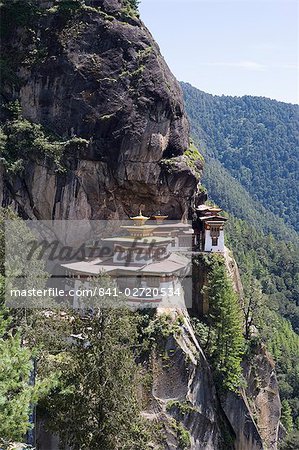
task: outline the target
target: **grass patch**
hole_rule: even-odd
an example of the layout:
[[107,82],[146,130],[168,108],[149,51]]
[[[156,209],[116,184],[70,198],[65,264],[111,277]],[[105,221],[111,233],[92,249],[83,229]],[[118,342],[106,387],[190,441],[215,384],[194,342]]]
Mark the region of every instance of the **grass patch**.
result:
[[168,402],[166,408],[167,412],[171,413],[172,412],[175,410],[178,410],[179,414],[184,417],[186,415],[192,412],[197,412],[196,408],[193,407],[190,403],[186,401],[184,402],[180,402],[176,400],[172,400]]
[[171,426],[176,433],[177,438],[179,447],[179,449],[185,450],[190,449],[191,445],[191,439],[189,431],[182,424],[176,420],[171,421]]
[[192,169],[196,171],[200,171],[202,166],[204,163],[204,157],[202,156],[197,148],[191,140],[189,147],[184,153],[185,160],[188,166]]

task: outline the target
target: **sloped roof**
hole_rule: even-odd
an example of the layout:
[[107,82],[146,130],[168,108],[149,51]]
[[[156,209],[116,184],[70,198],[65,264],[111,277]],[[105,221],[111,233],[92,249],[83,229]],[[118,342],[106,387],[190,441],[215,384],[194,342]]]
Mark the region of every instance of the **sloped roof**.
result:
[[200,220],[205,221],[209,220],[216,221],[218,220],[220,222],[229,220],[225,217],[216,215],[211,215],[213,216],[206,216],[200,217]]
[[170,273],[174,273],[187,267],[190,261],[189,259],[182,255],[172,253],[170,256],[163,260],[147,264],[139,264],[131,262],[127,265],[114,264],[113,259],[102,260],[98,259],[90,261],[83,261],[61,265],[65,268],[75,273],[94,276],[103,273],[111,274],[114,272],[150,273],[155,274]]

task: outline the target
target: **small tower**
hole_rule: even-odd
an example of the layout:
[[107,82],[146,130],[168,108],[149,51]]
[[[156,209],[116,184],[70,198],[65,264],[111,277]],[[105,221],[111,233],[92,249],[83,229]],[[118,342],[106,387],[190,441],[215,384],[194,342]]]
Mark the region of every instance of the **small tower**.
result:
[[213,207],[209,207],[205,205],[201,205],[196,211],[197,218],[196,222],[199,223],[197,227],[198,231],[197,243],[200,251],[209,252],[215,252],[224,253],[225,246],[224,243],[224,226],[227,218],[219,215],[222,209]]
[[147,221],[151,219],[150,218],[143,215],[141,211],[140,211],[139,215],[134,217],[130,218],[133,224],[134,225],[130,225],[122,226],[120,227],[129,231],[130,235],[139,238],[147,237],[152,235],[152,232],[155,227],[156,226],[152,226],[146,225]]

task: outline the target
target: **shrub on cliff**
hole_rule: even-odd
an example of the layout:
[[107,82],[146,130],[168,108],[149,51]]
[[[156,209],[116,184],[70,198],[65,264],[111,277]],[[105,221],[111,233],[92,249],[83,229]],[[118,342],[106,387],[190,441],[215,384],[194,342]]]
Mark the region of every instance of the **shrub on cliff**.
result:
[[138,8],[140,1],[138,0],[126,0],[126,2],[129,6],[135,10],[138,10]]
[[22,441],[26,432],[32,428],[30,421],[30,415],[32,408],[42,396],[46,395],[48,391],[53,384],[55,378],[49,377],[43,379],[37,378],[34,383],[32,378],[34,367],[34,353],[30,347],[23,344],[24,329],[20,325],[20,319],[23,313],[23,310],[12,311],[7,309],[4,304],[5,296],[5,279],[1,271],[3,271],[3,260],[4,256],[3,249],[4,244],[3,223],[4,218],[12,220],[14,216],[12,212],[5,213],[4,210],[0,209],[0,316],[0,444],[1,448],[14,449],[9,445],[13,441]]
[[17,173],[22,172],[27,161],[31,159],[47,159],[50,163],[54,163],[56,172],[64,172],[65,168],[61,161],[63,156],[64,152],[80,151],[80,149],[85,149],[88,145],[90,141],[77,137],[73,137],[68,140],[58,140],[58,137],[47,131],[42,125],[31,122],[24,118],[21,113],[21,109],[18,101],[8,104],[7,109],[11,117],[0,128],[0,160],[8,172]]

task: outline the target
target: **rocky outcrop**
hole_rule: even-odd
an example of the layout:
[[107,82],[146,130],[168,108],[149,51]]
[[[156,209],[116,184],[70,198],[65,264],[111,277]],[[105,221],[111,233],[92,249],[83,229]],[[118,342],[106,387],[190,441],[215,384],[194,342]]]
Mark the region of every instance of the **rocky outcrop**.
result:
[[[141,206],[147,214],[160,210],[171,218],[186,217],[189,206],[192,202],[198,181],[199,162],[192,166],[183,154],[189,148],[189,129],[180,87],[164,61],[157,45],[144,25],[121,0],[86,1],[85,5],[72,12],[62,12],[55,2],[43,2],[30,28],[19,27],[8,32],[3,44],[5,56],[14,53],[18,65],[15,69],[17,84],[5,79],[2,97],[6,103],[12,100],[19,99],[24,117],[43,126],[62,139],[69,139],[75,135],[88,141],[85,148],[63,156],[62,161],[66,173],[57,173],[53,165],[44,165],[34,160],[28,161],[22,174],[5,174],[0,203],[7,205],[12,203],[22,216],[41,219],[113,218],[124,217],[137,212]],[[2,121],[6,117],[2,109]]]
[[219,396],[215,387],[211,369],[199,344],[194,334],[187,311],[169,311],[161,310],[158,314],[167,314],[172,317],[173,324],[180,320],[180,325],[176,332],[169,335],[158,348],[154,356],[151,370],[153,381],[150,401],[143,415],[148,419],[163,424],[163,435],[165,439],[165,450],[182,449],[181,434],[187,434],[189,441],[189,449],[197,450],[277,450],[278,437],[280,426],[280,413],[281,407],[277,381],[274,369],[274,364],[264,347],[254,350],[251,357],[246,358],[243,364],[243,371],[246,387],[241,387],[238,393],[231,392],[223,393]]
[[[256,450],[277,450],[277,445],[279,438],[281,406],[278,383],[275,370],[275,365],[273,360],[263,345],[259,345],[252,349],[251,354],[244,359],[243,366],[243,375],[246,383],[246,387],[240,389],[239,395],[228,393],[222,400],[222,406],[236,434],[236,438],[235,445],[238,450],[245,450],[249,449]],[[225,259],[227,270],[232,280],[235,290],[239,297],[241,305],[243,305],[244,297],[243,288],[237,264],[230,252],[228,248],[225,251]]]
[[229,393],[222,402],[223,408],[236,434],[236,438],[235,445],[237,450],[277,450],[278,437],[280,426],[280,417],[281,405],[277,380],[274,368],[274,363],[270,356],[264,347],[256,348],[251,358],[246,359],[243,364],[244,372],[244,377],[247,384],[246,388],[240,389],[240,395]]
[[249,400],[252,413],[255,418],[260,435],[262,438],[266,449],[271,450],[276,450],[279,434],[280,427],[281,405],[274,361],[264,346],[260,346],[255,349],[255,353],[251,358],[244,362],[244,375],[247,381],[247,387],[244,393]]
[[[163,435],[165,439],[165,450],[176,450],[187,448],[194,450],[228,450],[233,449],[234,433],[220,406],[209,365],[200,347],[192,329],[187,311],[171,311],[165,312],[172,316],[174,323],[179,317],[182,323],[178,332],[169,336],[158,349],[153,362],[152,373],[153,379],[152,400],[144,415],[152,420],[156,420],[164,426]],[[184,447],[182,441],[182,434],[189,440],[189,445]],[[165,314],[164,310],[159,313]]]

